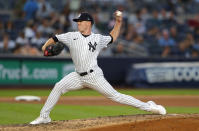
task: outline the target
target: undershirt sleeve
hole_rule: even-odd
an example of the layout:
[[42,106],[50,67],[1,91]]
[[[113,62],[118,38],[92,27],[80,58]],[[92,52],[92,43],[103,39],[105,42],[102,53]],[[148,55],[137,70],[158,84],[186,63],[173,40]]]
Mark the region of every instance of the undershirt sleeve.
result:
[[107,44],[111,44],[113,41],[113,39],[112,35],[110,35],[111,39],[111,41]]
[[58,42],[58,40],[56,36],[53,36],[52,39],[56,42]]

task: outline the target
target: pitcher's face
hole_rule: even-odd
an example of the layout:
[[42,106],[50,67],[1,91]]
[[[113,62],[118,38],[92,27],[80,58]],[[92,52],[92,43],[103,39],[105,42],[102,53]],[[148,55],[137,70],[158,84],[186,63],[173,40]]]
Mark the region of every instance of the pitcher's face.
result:
[[81,33],[82,32],[87,31],[90,27],[91,29],[91,22],[89,21],[79,21],[78,23],[77,21],[78,29]]

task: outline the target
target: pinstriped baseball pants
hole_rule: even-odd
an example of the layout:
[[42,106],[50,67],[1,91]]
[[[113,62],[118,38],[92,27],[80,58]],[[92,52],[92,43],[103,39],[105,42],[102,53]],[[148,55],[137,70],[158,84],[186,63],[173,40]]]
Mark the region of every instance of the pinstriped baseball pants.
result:
[[133,97],[128,95],[122,94],[116,91],[107,81],[104,77],[102,71],[99,67],[93,70],[95,71],[84,76],[80,76],[77,72],[73,72],[69,74],[62,79],[58,82],[55,85],[43,107],[40,113],[40,116],[45,118],[49,116],[50,112],[53,108],[57,102],[60,96],[65,93],[69,91],[76,90],[80,89],[84,87],[88,87],[97,91],[106,97],[114,101],[119,102],[119,103],[129,105],[138,108],[142,110],[149,111],[150,109],[148,104],[141,101]]

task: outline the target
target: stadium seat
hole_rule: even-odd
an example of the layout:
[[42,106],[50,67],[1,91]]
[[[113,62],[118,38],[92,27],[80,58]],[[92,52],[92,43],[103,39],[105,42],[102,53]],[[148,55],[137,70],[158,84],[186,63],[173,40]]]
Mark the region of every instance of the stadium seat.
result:
[[10,15],[8,14],[0,14],[0,17],[1,21],[6,22],[10,19]]
[[25,20],[19,19],[18,19],[14,21],[15,29],[18,30],[25,29],[23,28],[27,25],[26,24]]

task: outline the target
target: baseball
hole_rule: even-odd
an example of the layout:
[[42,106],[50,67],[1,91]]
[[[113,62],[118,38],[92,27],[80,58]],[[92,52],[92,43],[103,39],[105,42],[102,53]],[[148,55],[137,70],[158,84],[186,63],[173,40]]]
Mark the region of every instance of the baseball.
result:
[[121,16],[122,14],[122,12],[120,11],[116,11],[116,16]]

